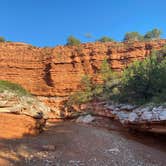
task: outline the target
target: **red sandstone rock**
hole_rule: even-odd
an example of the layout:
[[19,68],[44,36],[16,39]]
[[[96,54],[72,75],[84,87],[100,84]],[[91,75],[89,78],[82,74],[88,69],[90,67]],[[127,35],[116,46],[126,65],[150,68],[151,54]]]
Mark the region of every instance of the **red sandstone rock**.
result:
[[24,136],[31,135],[35,135],[39,134],[42,130],[44,125],[45,125],[45,120],[41,119],[35,119],[31,117],[23,115],[19,115],[7,113],[0,113],[0,139],[9,139],[22,138]]
[[75,46],[58,46],[54,48],[39,48],[24,44],[20,43],[0,43],[0,79],[8,80],[20,84],[32,93],[38,96],[68,96],[72,92],[78,90],[80,81],[84,74],[95,74],[100,67],[103,59],[107,58],[111,65],[112,69],[117,70],[121,70],[134,60],[138,59],[142,59],[149,55],[150,51],[153,49],[159,49],[166,44],[166,40],[160,40],[158,41],[141,42],[127,43],[113,43],[115,42],[101,43],[98,42],[94,43],[89,43],[83,44],[77,47]]

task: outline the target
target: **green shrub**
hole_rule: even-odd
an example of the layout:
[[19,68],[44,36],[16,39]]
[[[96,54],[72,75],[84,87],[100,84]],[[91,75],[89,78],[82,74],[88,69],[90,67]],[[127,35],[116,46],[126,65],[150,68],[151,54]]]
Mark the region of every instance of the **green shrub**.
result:
[[120,77],[118,73],[117,75],[117,72],[112,71],[111,67],[107,61],[106,58],[102,63],[100,72],[102,80],[103,80],[103,85],[102,83],[103,89],[102,94],[100,94],[101,98],[104,99],[113,99],[118,92],[119,94],[118,87],[120,83]]
[[104,100],[112,98],[116,93],[117,96],[118,89],[117,91],[117,86],[119,83],[119,78],[117,74],[111,70],[110,66],[107,61],[108,60],[104,60],[101,65],[101,69],[99,73],[98,73],[101,78],[103,82],[104,83],[100,83],[100,84],[93,81],[92,77],[86,75],[84,76],[83,77],[80,84],[81,84],[81,91],[73,93],[69,98],[67,105],[79,104],[89,102],[93,100]]
[[148,32],[144,35],[144,39],[147,40],[151,40],[160,39],[160,37],[162,33],[162,31],[158,29],[154,28],[156,29],[152,29],[154,30]]
[[142,61],[137,61],[132,64],[124,71],[122,79],[122,87],[121,91],[122,99],[123,99],[129,102],[147,102],[152,100],[157,97],[158,99],[160,98],[160,101],[162,100],[166,100],[166,97],[162,98],[159,97],[164,95],[163,94],[166,92],[166,58],[164,57],[159,57],[159,52],[154,52],[149,57]]
[[76,46],[82,43],[81,42],[81,41],[73,36],[69,36],[67,39],[67,44],[66,45],[72,46]]
[[19,85],[14,83],[8,82],[10,81],[0,80],[0,91],[1,93],[5,91],[6,90],[10,92],[16,93],[17,95],[21,96],[26,95],[30,95],[26,90]]
[[123,40],[126,42],[126,41],[128,42],[131,41],[129,42],[137,41],[141,41],[143,39],[142,35],[141,35],[137,32],[130,32],[126,33]]
[[114,39],[111,38],[106,36],[104,36],[102,37],[96,41],[103,42],[114,42]]
[[0,42],[5,42],[6,41],[4,37],[0,37]]
[[163,49],[159,51],[153,51],[150,56],[143,60],[137,61],[128,66],[121,75],[116,72],[112,71],[110,66],[106,59],[102,62],[101,67],[99,74],[103,82],[99,84],[93,82],[92,78],[88,76],[84,76],[81,83],[82,90],[73,94],[69,100],[71,104],[79,104],[88,102],[94,100],[112,100],[118,102],[127,102],[137,104],[143,104],[148,102],[161,103],[165,102],[166,100],[166,47],[163,47]]
[[82,77],[80,85],[81,85],[81,89],[83,90],[74,93],[70,96],[67,104],[69,105],[78,104],[85,103],[91,101],[93,98],[93,85],[91,77],[90,77],[87,75],[86,75]]

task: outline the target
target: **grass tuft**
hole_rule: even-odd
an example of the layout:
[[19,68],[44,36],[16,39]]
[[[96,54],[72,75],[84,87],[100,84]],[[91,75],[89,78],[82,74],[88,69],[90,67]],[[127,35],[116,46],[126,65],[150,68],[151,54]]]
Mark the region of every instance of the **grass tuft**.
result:
[[10,81],[0,80],[0,93],[1,93],[7,90],[7,91],[15,93],[19,96],[30,96],[30,93],[24,89],[21,85],[14,83],[8,82]]

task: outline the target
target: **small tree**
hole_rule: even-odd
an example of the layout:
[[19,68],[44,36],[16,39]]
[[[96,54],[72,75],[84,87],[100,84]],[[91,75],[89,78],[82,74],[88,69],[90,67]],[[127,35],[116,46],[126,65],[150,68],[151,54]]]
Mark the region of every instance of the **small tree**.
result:
[[80,83],[81,87],[81,91],[76,92],[71,95],[68,100],[68,104],[67,102],[68,105],[79,104],[85,103],[93,99],[93,86],[91,77],[88,76],[88,75],[84,75],[86,76],[83,76]]
[[142,40],[143,37],[137,32],[130,32],[126,33],[123,40],[126,41],[138,41]]
[[81,42],[81,41],[73,36],[69,36],[67,39],[67,44],[65,45],[75,46],[80,44]]
[[0,37],[0,42],[5,42],[6,41],[4,37]]
[[166,58],[166,45],[164,45],[162,49],[156,52],[157,55],[159,59],[163,60],[163,58]]
[[103,81],[103,88],[102,93],[103,91],[102,95],[103,99],[107,99],[112,98],[114,97],[115,93],[116,92],[118,91],[118,87],[120,82],[120,78],[118,74],[117,73],[112,71],[111,67],[107,61],[108,60],[104,59],[101,65],[101,69],[100,71],[101,77]]
[[112,75],[112,71],[109,64],[106,59],[104,59],[101,65],[100,73],[103,81],[105,81],[109,80],[109,79]]
[[[134,101],[140,101],[140,100],[144,101],[148,101],[152,99],[153,97],[158,96],[165,93],[166,91],[166,83],[165,85],[166,79],[166,60],[163,56],[162,60],[159,56],[158,58],[158,54],[155,50],[155,52],[153,52],[151,56],[142,61],[137,61],[135,62],[126,69],[123,74],[122,83],[122,89],[121,93],[126,95],[127,100],[129,100],[129,102]],[[163,101],[163,99],[165,100],[166,98],[161,97]]]
[[111,38],[106,36],[104,36],[102,37],[96,41],[103,42],[114,42],[114,39]]
[[154,29],[153,30],[148,32],[144,35],[144,39],[147,40],[151,40],[160,39],[160,37],[162,33],[162,31],[156,28]]

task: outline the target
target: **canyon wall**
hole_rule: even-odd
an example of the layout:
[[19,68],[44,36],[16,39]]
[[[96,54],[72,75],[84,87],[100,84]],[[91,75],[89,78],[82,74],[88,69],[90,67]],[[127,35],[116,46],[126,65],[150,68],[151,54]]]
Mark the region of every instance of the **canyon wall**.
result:
[[43,101],[49,98],[49,102],[56,102],[51,100],[54,98],[59,101],[59,97],[67,97],[71,93],[79,88],[79,84],[81,79],[84,74],[93,74],[97,73],[103,60],[107,59],[111,66],[113,70],[121,71],[125,67],[130,63],[137,59],[142,59],[148,56],[152,49],[160,49],[166,44],[166,40],[160,40],[156,41],[143,42],[125,43],[117,43],[113,42],[103,43],[98,42],[94,43],[90,43],[82,44],[79,46],[58,46],[54,48],[40,48],[30,45],[22,43],[0,43],[0,80],[8,80],[17,83],[21,85],[33,94],[37,96],[40,96]]

